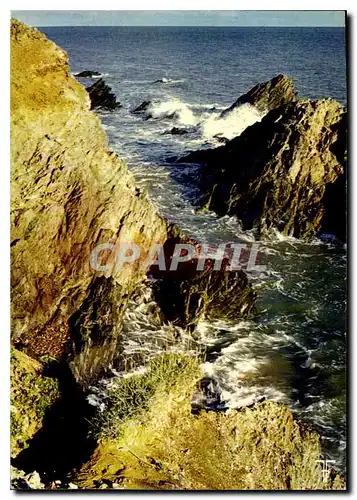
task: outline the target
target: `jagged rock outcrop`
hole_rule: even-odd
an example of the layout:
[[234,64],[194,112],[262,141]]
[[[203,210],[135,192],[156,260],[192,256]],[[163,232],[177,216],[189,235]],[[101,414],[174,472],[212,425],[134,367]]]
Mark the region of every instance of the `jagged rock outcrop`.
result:
[[194,330],[200,318],[246,318],[253,312],[256,299],[256,293],[252,288],[245,273],[241,270],[228,270],[230,260],[227,256],[222,262],[218,269],[215,268],[215,261],[211,258],[207,258],[200,269],[198,263],[201,247],[195,240],[183,236],[175,225],[170,225],[168,229],[168,237],[164,245],[165,270],[170,269],[176,244],[189,244],[195,251],[191,259],[185,262],[179,263],[176,271],[161,271],[156,264],[150,268],[149,273],[156,281],[154,288],[155,298],[160,307],[165,318],[174,324]]
[[101,74],[101,73],[97,71],[86,70],[75,74],[74,75],[75,77],[80,78],[90,78],[94,76],[100,76]]
[[[130,296],[145,276],[149,265],[146,260],[151,243],[162,244],[171,238],[166,221],[162,219],[147,198],[134,184],[133,179],[124,162],[108,149],[107,139],[97,116],[90,111],[89,97],[84,88],[70,76],[67,57],[65,53],[36,30],[14,20],[11,27],[12,61],[11,67],[12,117],[11,140],[11,233],[12,343],[34,357],[49,355],[53,358],[70,361],[76,380],[85,386],[97,377],[103,369],[108,367],[119,350],[121,320]],[[95,249],[102,244],[110,245],[117,250],[123,242],[136,243],[143,252],[135,262],[119,265],[116,251],[104,250],[98,257],[101,268],[93,269],[91,258]],[[174,277],[187,283],[184,290],[177,289],[183,303],[191,300],[191,291],[185,275]],[[202,301],[210,304],[206,311],[216,303],[207,294],[206,286],[201,286]],[[216,279],[214,287],[210,286],[210,293],[216,293],[221,283]],[[211,276],[202,274],[201,283],[211,283]],[[192,314],[201,314],[201,308],[190,307]],[[240,285],[244,284],[250,290],[249,282],[240,280]],[[235,291],[241,294],[243,286]]]
[[[126,378],[117,379],[108,392],[104,411],[98,413],[94,423],[95,429],[100,434],[100,442],[89,461],[78,471],[74,481],[80,488],[90,489],[99,488],[134,490],[146,489],[159,490],[232,490],[236,491],[247,490],[344,490],[346,486],[342,476],[332,469],[322,475],[320,460],[322,451],[318,436],[304,425],[296,420],[291,412],[285,405],[271,401],[264,401],[244,408],[218,412],[210,411],[192,412],[191,398],[202,382],[202,373],[199,362],[191,357],[177,354],[160,356],[153,359],[145,373]],[[133,393],[139,394],[137,398],[133,398]]]
[[[67,55],[41,33],[14,20],[11,27],[11,107],[12,115],[11,138],[11,237],[12,341],[33,356],[48,355],[58,358],[69,354],[74,355],[75,372],[79,379],[88,379],[109,362],[116,349],[120,320],[128,296],[145,275],[146,270],[140,268],[142,260],[121,269],[115,266],[115,259],[104,255],[103,262],[107,259],[108,271],[94,271],[90,264],[91,253],[100,243],[118,245],[123,241],[139,241],[143,247],[149,247],[152,242],[164,242],[166,237],[166,225],[146,197],[137,189],[125,164],[108,148],[107,139],[98,119],[90,110],[89,96],[83,87],[70,76]],[[106,333],[99,339],[89,311],[84,323],[86,330],[85,342],[78,341],[78,327],[73,340],[72,319],[87,303],[91,296],[91,308],[99,310],[104,306],[108,312]],[[83,357],[84,350],[94,344],[90,357]],[[82,355],[79,361],[76,356],[80,344]],[[116,309],[115,321],[108,311]]]
[[331,224],[331,210],[324,206],[330,187],[339,177],[344,175],[344,152],[346,146],[345,119],[343,106],[329,99],[318,101],[297,101],[273,110],[264,117],[262,121],[248,128],[238,137],[230,141],[226,145],[204,153],[200,180],[200,184],[205,194],[202,201],[204,205],[220,214],[236,215],[241,221],[244,229],[257,228],[261,234],[275,227],[284,234],[302,238],[309,238],[325,227],[343,225],[346,209],[342,177],[337,185],[341,185],[339,201],[335,200],[339,207],[335,212],[336,222]]
[[174,127],[169,131],[167,132],[171,134],[172,135],[184,135],[189,133],[189,131],[185,128]]
[[122,107],[121,103],[116,101],[116,97],[112,90],[105,82],[101,77],[100,79],[86,89],[89,94],[90,99],[91,103],[91,109],[99,109],[114,110]]
[[263,83],[259,83],[248,92],[239,97],[232,105],[221,113],[221,117],[224,117],[236,108],[244,104],[254,105],[260,112],[265,113],[275,108],[296,100],[297,96],[291,79],[285,75],[280,74],[268,81]]
[[148,109],[151,105],[152,104],[151,101],[143,101],[142,103],[133,110],[132,109],[132,113],[143,113],[143,112],[148,110]]

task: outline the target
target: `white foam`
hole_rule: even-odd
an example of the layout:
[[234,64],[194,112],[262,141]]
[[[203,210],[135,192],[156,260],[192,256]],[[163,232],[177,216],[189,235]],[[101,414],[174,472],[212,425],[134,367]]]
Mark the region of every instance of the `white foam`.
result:
[[253,106],[249,104],[245,104],[237,108],[222,118],[219,111],[205,112],[200,112],[200,110],[206,109],[212,105],[201,105],[185,103],[177,98],[157,103],[153,103],[148,110],[154,118],[159,118],[163,119],[167,118],[174,119],[180,125],[192,127],[196,127],[201,137],[200,142],[204,141],[215,142],[218,137],[229,139],[239,136],[247,127],[261,120],[264,115]]
[[189,126],[193,126],[197,124],[197,118],[187,104],[177,99],[172,100],[163,102],[156,104],[152,104],[149,109],[150,112],[154,118],[169,118],[172,116],[176,119],[179,124]]
[[220,136],[227,139],[231,139],[239,135],[248,127],[259,121],[263,118],[264,114],[260,112],[257,108],[249,104],[243,104],[235,109],[224,117],[221,117],[219,113],[210,114],[206,114],[204,119],[200,125],[203,137],[211,141],[215,136]]
[[111,75],[108,73],[102,73],[99,75],[93,75],[89,78],[96,79],[98,79],[103,77],[107,77]]

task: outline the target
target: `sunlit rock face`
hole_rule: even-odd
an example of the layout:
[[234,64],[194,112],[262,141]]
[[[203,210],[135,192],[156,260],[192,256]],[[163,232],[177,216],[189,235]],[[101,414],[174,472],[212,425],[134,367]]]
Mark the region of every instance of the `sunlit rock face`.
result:
[[[108,148],[106,136],[96,115],[90,111],[90,99],[85,89],[70,76],[67,55],[40,32],[14,20],[11,27],[11,68],[12,116],[11,181],[12,335],[14,343],[21,344],[33,356],[49,354],[57,358],[93,344],[97,346],[96,362],[92,358],[93,372],[108,361],[108,352],[103,360],[99,344],[111,342],[109,352],[113,353],[120,325],[120,318],[128,296],[145,274],[140,261],[121,269],[108,259],[106,272],[94,272],[90,265],[90,253],[100,243],[110,243],[117,245],[122,241],[139,240],[142,247],[149,247],[152,241],[165,241],[166,225],[146,198],[135,185],[126,165]],[[102,335],[99,340],[88,317],[84,321],[83,310],[103,309],[105,303],[105,311],[115,310],[115,316],[108,314],[102,321]],[[80,310],[82,315],[82,343],[78,339],[78,325],[75,320],[69,321]],[[74,323],[76,335],[74,340],[71,327]],[[87,306],[90,297],[91,307]]]
[[[314,101],[306,100],[292,102],[272,110],[262,120],[247,128],[241,135],[221,147],[205,152],[193,153],[191,159],[202,163],[201,176],[199,181],[204,194],[202,202],[206,207],[220,214],[236,215],[241,221],[244,229],[256,228],[261,234],[275,228],[285,235],[308,239],[320,231],[332,232],[343,240],[345,236],[346,186],[344,181],[346,140],[345,111],[340,104],[330,99]],[[331,188],[334,194],[334,210],[331,201]],[[332,187],[339,178],[336,188]]]
[[[120,349],[121,320],[130,297],[147,273],[150,263],[147,258],[151,245],[172,241],[171,229],[144,194],[136,187],[126,164],[108,149],[107,138],[96,115],[90,111],[90,98],[84,87],[70,76],[67,55],[37,30],[13,20],[11,29],[12,61],[11,67],[12,117],[11,183],[12,187],[11,212],[12,343],[34,357],[46,355],[59,359],[69,360],[76,379],[85,386],[109,366]],[[193,281],[201,283],[193,298],[190,278],[186,277],[185,268],[159,283],[162,287],[175,284],[175,298],[190,315],[180,315],[182,325],[195,324],[204,311],[219,307],[221,282],[208,272],[198,274]],[[118,266],[118,252],[102,252],[99,260],[104,270],[92,269],[91,258],[94,250],[103,243],[119,249],[122,243],[135,243],[140,249],[139,259]],[[240,272],[232,300],[240,301],[244,313],[250,310],[254,297],[244,272]],[[173,304],[161,303],[164,318],[170,321]],[[176,227],[177,241],[187,241]]]
[[275,108],[293,101],[297,100],[297,94],[294,88],[293,81],[285,75],[281,74],[266,82],[258,84],[245,94],[241,96],[228,108],[223,111],[221,115],[223,117],[230,113],[238,107],[244,104],[251,104],[261,112],[266,113]]

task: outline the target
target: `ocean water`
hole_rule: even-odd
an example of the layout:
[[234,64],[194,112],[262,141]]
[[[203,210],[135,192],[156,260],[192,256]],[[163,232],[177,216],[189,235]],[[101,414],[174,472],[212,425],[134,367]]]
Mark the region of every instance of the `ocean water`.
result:
[[[219,218],[213,213],[196,213],[194,203],[198,195],[194,182],[195,166],[171,163],[169,159],[195,149],[219,144],[221,139],[234,137],[263,116],[254,107],[243,106],[225,119],[219,119],[220,112],[253,86],[283,72],[293,78],[299,97],[315,99],[331,97],[346,105],[346,77],[345,32],[340,28],[297,28],[61,27],[40,28],[69,53],[72,73],[90,69],[100,71],[124,107],[112,113],[98,112],[108,136],[111,148],[126,160],[138,184],[147,189],[150,197],[161,213],[200,241],[213,244],[225,242],[255,242],[254,232],[243,232],[234,218]],[[152,356],[171,345],[171,349],[190,351],[204,347],[207,351],[204,369],[220,387],[226,406],[239,407],[265,397],[287,403],[298,416],[320,432],[326,456],[343,469],[345,464],[346,410],[346,252],[326,238],[307,244],[276,234],[260,244],[260,263],[267,265],[264,272],[249,274],[258,291],[257,315],[252,320],[203,322],[199,326],[197,339],[191,339],[187,332],[173,327],[160,325],[155,319],[153,300],[148,287],[144,286],[141,294],[130,306],[125,319],[125,352],[129,361],[129,369],[139,369]],[[147,120],[130,112],[144,100],[150,100],[152,119]],[[182,135],[168,134],[172,127],[186,128],[189,133]]]

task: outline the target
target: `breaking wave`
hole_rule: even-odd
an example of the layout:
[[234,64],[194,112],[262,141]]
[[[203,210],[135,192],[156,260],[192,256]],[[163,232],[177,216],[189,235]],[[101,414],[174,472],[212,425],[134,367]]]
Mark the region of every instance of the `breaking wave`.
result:
[[180,125],[189,126],[193,126],[197,125],[198,119],[188,105],[178,99],[167,101],[156,104],[152,104],[149,110],[151,114],[154,118],[162,118],[175,119]]
[[243,104],[235,109],[224,117],[220,117],[220,113],[216,113],[208,115],[201,124],[202,135],[208,140],[212,139],[216,136],[221,136],[227,139],[232,139],[237,136],[238,136],[248,127],[259,121],[263,118],[264,114],[260,112],[257,108],[249,104]]
[[243,104],[224,117],[220,117],[220,111],[214,107],[208,112],[209,106],[205,105],[190,104],[183,102],[178,99],[174,99],[168,101],[152,104],[149,110],[153,118],[166,119],[171,119],[176,121],[178,125],[189,127],[195,127],[202,137],[202,140],[211,141],[218,137],[222,137],[226,139],[231,139],[239,135],[248,127],[261,120],[264,115],[256,108],[249,104]]

